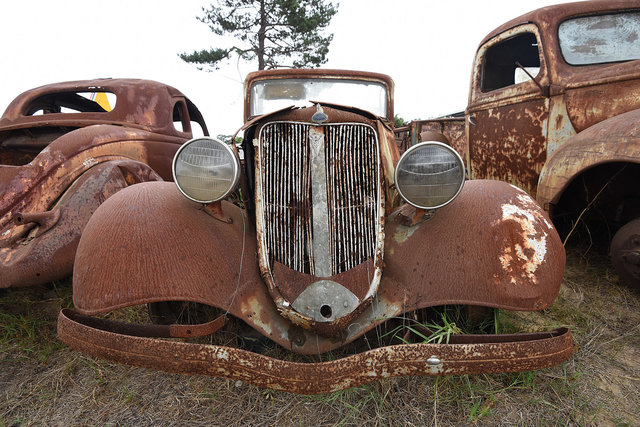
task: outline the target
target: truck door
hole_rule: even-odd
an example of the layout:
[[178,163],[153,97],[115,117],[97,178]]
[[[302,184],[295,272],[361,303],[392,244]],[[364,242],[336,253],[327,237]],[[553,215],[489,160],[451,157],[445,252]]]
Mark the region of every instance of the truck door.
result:
[[469,148],[467,161],[472,179],[496,179],[509,182],[522,188],[535,198],[539,174],[546,159],[546,145],[549,111],[549,98],[545,95],[549,80],[538,30],[534,24],[525,24],[506,31],[489,40],[479,48],[474,65],[466,127]]

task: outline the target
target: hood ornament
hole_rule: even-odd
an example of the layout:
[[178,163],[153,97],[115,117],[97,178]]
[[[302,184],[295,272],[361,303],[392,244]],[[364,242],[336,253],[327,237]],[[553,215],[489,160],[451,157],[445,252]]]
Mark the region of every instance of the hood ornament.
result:
[[316,113],[314,113],[311,119],[313,122],[320,125],[328,120],[328,116],[324,112],[320,104],[318,104],[320,103],[316,104]]

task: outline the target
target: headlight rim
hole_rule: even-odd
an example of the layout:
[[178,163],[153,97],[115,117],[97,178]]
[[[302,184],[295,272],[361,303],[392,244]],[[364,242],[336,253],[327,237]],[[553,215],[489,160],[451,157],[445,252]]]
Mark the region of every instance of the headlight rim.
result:
[[[441,208],[447,205],[457,198],[464,186],[466,179],[466,170],[463,159],[458,152],[449,145],[438,141],[424,141],[412,146],[403,153],[396,164],[394,175],[394,179],[395,187],[403,200],[407,203],[419,209],[429,210],[433,210]],[[455,194],[446,202],[436,206],[422,206],[409,200],[404,194],[398,182],[398,176],[402,162],[413,152],[427,145],[432,145],[444,147],[456,157],[461,167],[462,179]]]
[[[178,149],[173,157],[171,169],[173,180],[181,194],[190,200],[198,203],[207,204],[217,202],[224,199],[237,188],[240,178],[240,171],[241,165],[238,156],[231,146],[215,138],[208,136],[201,136],[199,137],[193,138],[183,143]],[[223,195],[215,199],[209,200],[202,200],[196,199],[189,195],[182,189],[176,176],[176,166],[179,156],[183,150],[193,143],[202,140],[212,141],[224,147],[230,155],[233,160],[233,179],[229,188]]]

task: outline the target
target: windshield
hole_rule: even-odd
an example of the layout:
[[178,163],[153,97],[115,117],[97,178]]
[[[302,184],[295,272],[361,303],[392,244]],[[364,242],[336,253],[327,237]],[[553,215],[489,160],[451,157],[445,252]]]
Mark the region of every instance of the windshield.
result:
[[574,18],[560,24],[558,34],[561,51],[568,64],[575,65],[582,65],[624,61],[640,59],[640,12],[612,14]]
[[260,115],[293,105],[298,106],[310,106],[312,101],[323,102],[355,107],[368,111],[378,116],[386,116],[387,112],[386,102],[387,98],[385,87],[382,83],[357,80],[333,79],[278,79],[257,82],[252,85],[250,107],[252,116]]

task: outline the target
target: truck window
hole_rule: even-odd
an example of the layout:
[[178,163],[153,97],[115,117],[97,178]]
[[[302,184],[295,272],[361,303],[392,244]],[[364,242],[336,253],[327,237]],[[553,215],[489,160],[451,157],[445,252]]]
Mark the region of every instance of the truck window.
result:
[[558,35],[561,52],[566,62],[572,65],[582,65],[624,61],[640,59],[640,12],[623,13],[581,17],[562,22],[559,26]]
[[516,64],[518,63],[534,77],[540,72],[540,58],[537,39],[535,34],[527,32],[515,36],[500,42],[488,48],[483,59],[483,65],[481,89],[483,92],[487,92],[530,80],[529,76]]

